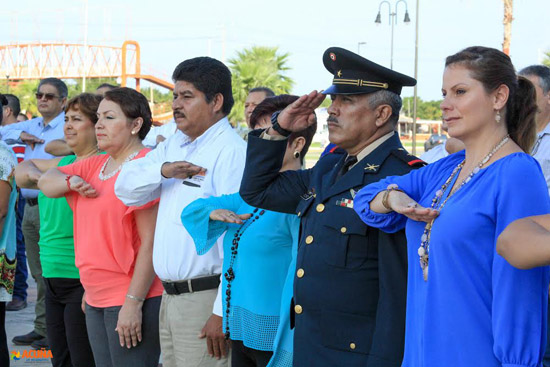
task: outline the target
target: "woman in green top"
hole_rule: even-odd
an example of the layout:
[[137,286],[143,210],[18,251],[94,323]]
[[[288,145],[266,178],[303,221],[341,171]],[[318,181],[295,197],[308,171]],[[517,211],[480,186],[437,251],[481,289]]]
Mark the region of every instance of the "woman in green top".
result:
[[[95,365],[87,334],[82,302],[84,291],[79,279],[79,272],[75,265],[73,230],[73,213],[64,197],[51,199],[40,193],[38,197],[41,227],[39,245],[43,277],[46,284],[46,315],[47,335],[53,357],[52,363],[54,367],[87,367]],[[64,131],[66,143],[75,154],[64,157],[46,160],[35,159],[22,162],[16,169],[15,175],[18,186],[26,188],[37,188],[36,184],[43,173],[56,166],[65,166],[98,153],[95,131],[96,112],[102,97],[87,93],[83,93],[70,100],[66,105]]]

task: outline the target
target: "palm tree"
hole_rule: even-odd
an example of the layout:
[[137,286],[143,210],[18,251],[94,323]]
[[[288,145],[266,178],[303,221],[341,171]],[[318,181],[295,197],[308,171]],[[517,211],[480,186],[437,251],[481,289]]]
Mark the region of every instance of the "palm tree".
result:
[[232,74],[232,79],[233,95],[235,100],[235,104],[229,117],[230,121],[235,123],[244,120],[244,103],[249,90],[256,87],[267,87],[273,90],[276,94],[289,93],[295,82],[284,73],[290,69],[287,65],[289,54],[278,54],[278,47],[272,47],[254,46],[237,53],[236,57],[228,60]]
[[513,0],[503,0],[504,6],[504,16],[503,20],[504,28],[504,38],[502,46],[503,48],[503,52],[508,55],[510,54],[510,48],[511,32],[513,17]]

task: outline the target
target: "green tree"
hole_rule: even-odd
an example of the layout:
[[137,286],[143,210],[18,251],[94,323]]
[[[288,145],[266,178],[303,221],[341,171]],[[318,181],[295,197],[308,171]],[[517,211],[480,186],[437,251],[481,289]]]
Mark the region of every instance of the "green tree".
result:
[[[441,100],[433,101],[424,101],[420,98],[417,98],[417,118],[425,120],[441,120],[442,116],[441,112],[440,107]],[[407,116],[412,117],[413,113],[413,97],[404,97],[403,102],[402,113]]]
[[[22,112],[34,116],[38,116],[37,103],[35,96],[40,80],[23,80],[15,83],[5,84],[1,89],[3,93],[10,93],[16,95],[20,100]],[[115,78],[95,78],[86,80],[86,92],[94,92],[98,86],[104,83],[108,83],[113,85],[117,85]],[[67,84],[68,90],[68,97],[69,99],[81,93],[82,91],[82,79],[66,79],[63,81]]]
[[277,94],[290,93],[295,82],[285,74],[290,69],[287,65],[289,53],[280,54],[277,47],[252,46],[254,47],[238,52],[235,58],[228,60],[232,74],[232,78],[233,96],[235,100],[235,104],[229,117],[231,122],[236,123],[244,120],[244,103],[249,90],[256,87],[267,87],[273,90]]
[[543,62],[542,63],[547,66],[550,67],[550,51],[549,51],[544,54]]

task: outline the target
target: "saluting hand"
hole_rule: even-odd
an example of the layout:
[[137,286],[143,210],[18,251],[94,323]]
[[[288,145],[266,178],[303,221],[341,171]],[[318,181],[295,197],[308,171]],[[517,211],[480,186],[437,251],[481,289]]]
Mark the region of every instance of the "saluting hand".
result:
[[176,178],[183,179],[190,178],[195,175],[200,174],[204,174],[207,170],[204,168],[185,161],[176,161],[174,162],[166,162],[162,165],[161,169],[161,173],[164,177],[169,178]]
[[214,210],[210,213],[210,220],[221,221],[221,222],[241,224],[243,223],[243,221],[248,219],[253,215],[250,213],[238,215],[232,211],[224,209],[218,209]]
[[398,213],[402,214],[411,219],[416,221],[423,222],[430,222],[434,219],[439,215],[439,211],[430,208],[426,208],[421,206],[415,201],[406,194],[402,192],[398,191],[390,191],[388,199],[388,203],[393,210]]
[[315,122],[314,110],[321,105],[326,96],[319,92],[313,91],[309,94],[303,96],[285,108],[279,115],[277,121],[281,127],[287,130],[295,132],[304,130]]
[[89,198],[94,198],[98,196],[97,192],[90,184],[85,181],[79,176],[74,175],[70,177],[69,181],[69,185],[70,189],[80,194],[81,196]]

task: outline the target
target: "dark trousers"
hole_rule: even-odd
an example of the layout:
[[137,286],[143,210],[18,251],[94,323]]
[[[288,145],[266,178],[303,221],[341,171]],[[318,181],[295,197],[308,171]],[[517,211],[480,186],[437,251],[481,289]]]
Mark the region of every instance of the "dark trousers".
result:
[[129,349],[120,345],[119,334],[115,331],[121,306],[116,306],[103,308],[95,307],[86,304],[86,321],[91,345],[97,367],[157,367],[160,355],[159,326],[159,313],[161,301],[161,296],[148,298],[143,304],[142,311],[142,341],[135,347]]
[[14,286],[13,297],[26,301],[27,297],[27,290],[28,286],[27,281],[28,276],[27,259],[24,238],[21,226],[22,222],[25,204],[25,199],[20,195],[18,198],[16,205],[16,242],[17,240],[16,254],[17,264],[15,276],[15,282]]
[[85,316],[81,308],[82,298],[84,291],[79,279],[61,278],[43,278],[45,283],[46,291],[45,297],[47,334],[48,340],[53,356],[52,363],[53,367],[91,367],[95,366],[94,360],[88,337],[86,325]]
[[5,322],[6,302],[0,302],[0,366],[4,366],[9,367],[10,364],[9,359],[9,353],[8,349],[6,332],[5,327]]
[[235,340],[231,340],[231,367],[265,367],[269,362],[273,354],[273,351],[263,351],[249,348],[244,345],[242,341]]

